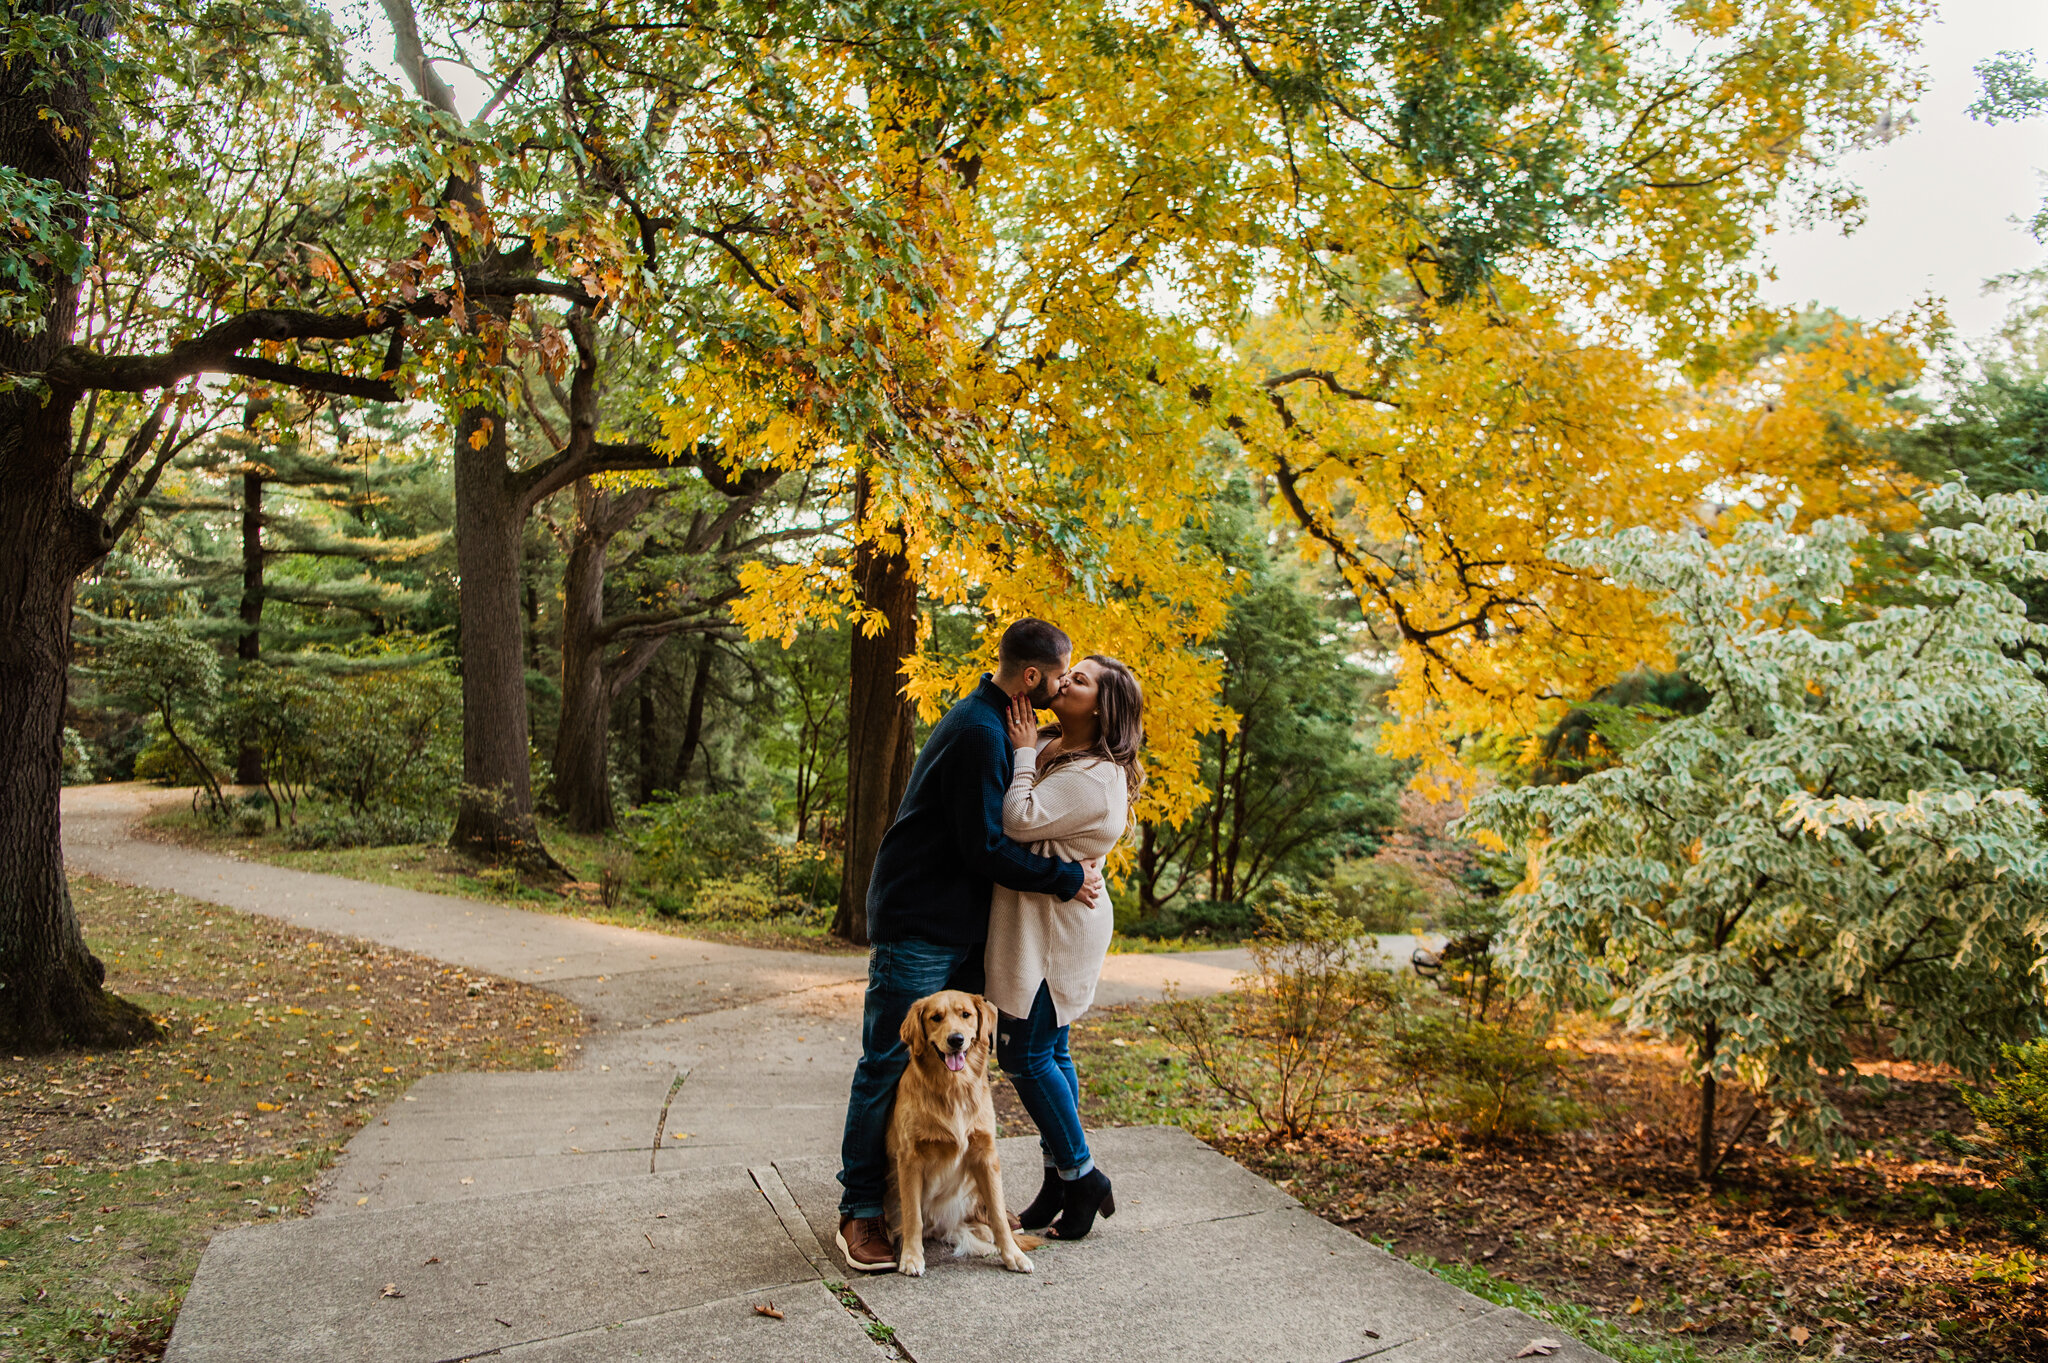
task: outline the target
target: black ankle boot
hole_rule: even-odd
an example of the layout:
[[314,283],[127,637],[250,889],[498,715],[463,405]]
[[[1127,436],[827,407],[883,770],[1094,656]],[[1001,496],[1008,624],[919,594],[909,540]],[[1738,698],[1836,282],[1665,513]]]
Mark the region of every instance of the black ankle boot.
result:
[[1115,1206],[1111,1181],[1097,1168],[1078,1179],[1061,1181],[1062,1204],[1059,1217],[1048,1232],[1055,1238],[1066,1241],[1079,1240],[1088,1234],[1098,1213],[1106,1218],[1115,1215]]
[[1038,1230],[1050,1225],[1063,1209],[1063,1183],[1053,1166],[1045,1166],[1043,1184],[1034,1199],[1020,1214],[1020,1224],[1023,1229]]

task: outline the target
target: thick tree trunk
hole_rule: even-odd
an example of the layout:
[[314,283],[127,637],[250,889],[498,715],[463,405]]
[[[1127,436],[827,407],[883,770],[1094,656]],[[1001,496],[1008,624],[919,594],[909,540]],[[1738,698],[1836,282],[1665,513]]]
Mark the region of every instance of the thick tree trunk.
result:
[[609,690],[604,673],[602,640],[604,576],[608,536],[596,535],[579,524],[564,567],[561,631],[561,704],[553,762],[555,802],[565,823],[575,832],[598,833],[615,826],[608,771]]
[[[68,891],[61,841],[62,727],[67,693],[73,585],[76,575],[107,552],[105,524],[77,501],[73,491],[71,416],[79,395],[26,383],[0,394],[0,1048],[22,1054],[69,1045],[103,1047],[150,1039],[159,1031],[145,1012],[103,989],[104,965],[87,949]],[[90,177],[90,94],[77,79],[40,87],[44,65],[25,56],[0,69],[0,163],[24,177],[83,193]],[[31,375],[44,371],[73,335],[78,294],[77,282],[53,266],[39,271],[48,301],[39,327],[0,328],[0,372]],[[96,39],[101,21],[87,20]]]
[[834,934],[858,945],[867,943],[867,896],[876,854],[904,796],[913,760],[914,706],[903,693],[903,664],[915,649],[917,588],[906,557],[863,542],[855,550],[854,579],[865,608],[882,613],[887,626],[870,639],[859,628],[852,631],[849,665],[848,782],[843,824],[844,845],[841,898],[833,925]]
[[65,1046],[109,1046],[149,1039],[157,1030],[145,1012],[103,990],[104,968],[86,947],[69,895],[60,835],[61,743],[70,656],[71,598],[74,575],[100,556],[100,523],[70,495],[68,407],[55,418],[20,390],[0,400],[0,1048],[19,1054]]
[[511,484],[503,414],[484,406],[463,411],[455,433],[456,550],[460,585],[459,616],[464,708],[464,774],[450,846],[465,853],[554,867],[535,826],[528,746],[528,708],[522,639],[521,570],[525,508]]
[[[244,471],[241,516],[242,564],[242,593],[238,610],[241,628],[237,643],[238,665],[247,667],[260,661],[260,634],[265,592],[265,565],[262,539],[264,480],[258,472]],[[250,786],[265,784],[261,748],[253,742],[243,742],[238,755],[236,779],[239,784]]]

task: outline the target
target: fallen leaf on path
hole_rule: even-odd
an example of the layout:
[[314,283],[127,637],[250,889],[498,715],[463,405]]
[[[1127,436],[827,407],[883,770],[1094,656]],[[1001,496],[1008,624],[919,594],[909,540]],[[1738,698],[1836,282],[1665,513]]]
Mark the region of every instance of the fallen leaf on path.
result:
[[1789,1333],[1790,1338],[1797,1344],[1803,1345],[1811,1339],[1811,1332],[1807,1327],[1800,1325],[1793,1328]]
[[779,1320],[785,1319],[784,1314],[771,1302],[765,1305],[755,1304],[753,1309],[757,1314]]
[[1549,1356],[1562,1347],[1560,1341],[1546,1337],[1533,1340],[1523,1347],[1514,1357],[1518,1359],[1523,1358]]
[[1646,1307],[1646,1301],[1639,1295],[1637,1295],[1627,1309],[1627,1314],[1633,1315],[1642,1312]]
[[441,1263],[442,1261],[439,1256],[432,1256],[424,1261],[423,1266]]
[[386,1283],[380,1297],[387,1299],[403,1298],[405,1294],[399,1290],[395,1283]]

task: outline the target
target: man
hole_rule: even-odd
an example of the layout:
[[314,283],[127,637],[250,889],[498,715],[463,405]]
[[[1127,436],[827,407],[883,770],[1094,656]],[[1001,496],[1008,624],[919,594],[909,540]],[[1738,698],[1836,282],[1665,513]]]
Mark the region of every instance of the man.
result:
[[1099,868],[1037,856],[1002,833],[1002,804],[1015,753],[1003,721],[1012,697],[1026,695],[1040,708],[1046,707],[1072,659],[1066,634],[1043,620],[1023,619],[1008,627],[999,644],[999,668],[940,719],[917,758],[895,820],[878,850],[867,902],[871,955],[862,1031],[863,1053],[852,1084],[842,1149],[839,1245],[854,1269],[875,1272],[895,1269],[896,1255],[885,1226],[886,1133],[897,1083],[909,1059],[898,1032],[913,1002],[943,989],[982,991],[982,957],[994,884],[1095,904],[1104,893]]

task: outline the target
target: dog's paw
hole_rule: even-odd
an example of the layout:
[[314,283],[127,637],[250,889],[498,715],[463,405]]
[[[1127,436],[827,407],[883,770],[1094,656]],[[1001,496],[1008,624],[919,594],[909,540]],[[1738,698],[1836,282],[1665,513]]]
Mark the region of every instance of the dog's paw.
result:
[[1004,1265],[1010,1271],[1023,1274],[1030,1274],[1035,1270],[1032,1260],[1020,1250],[1010,1250],[1003,1253],[1002,1257]]
[[912,1253],[907,1251],[899,1255],[898,1272],[908,1276],[923,1276],[926,1268],[925,1260],[922,1253]]

